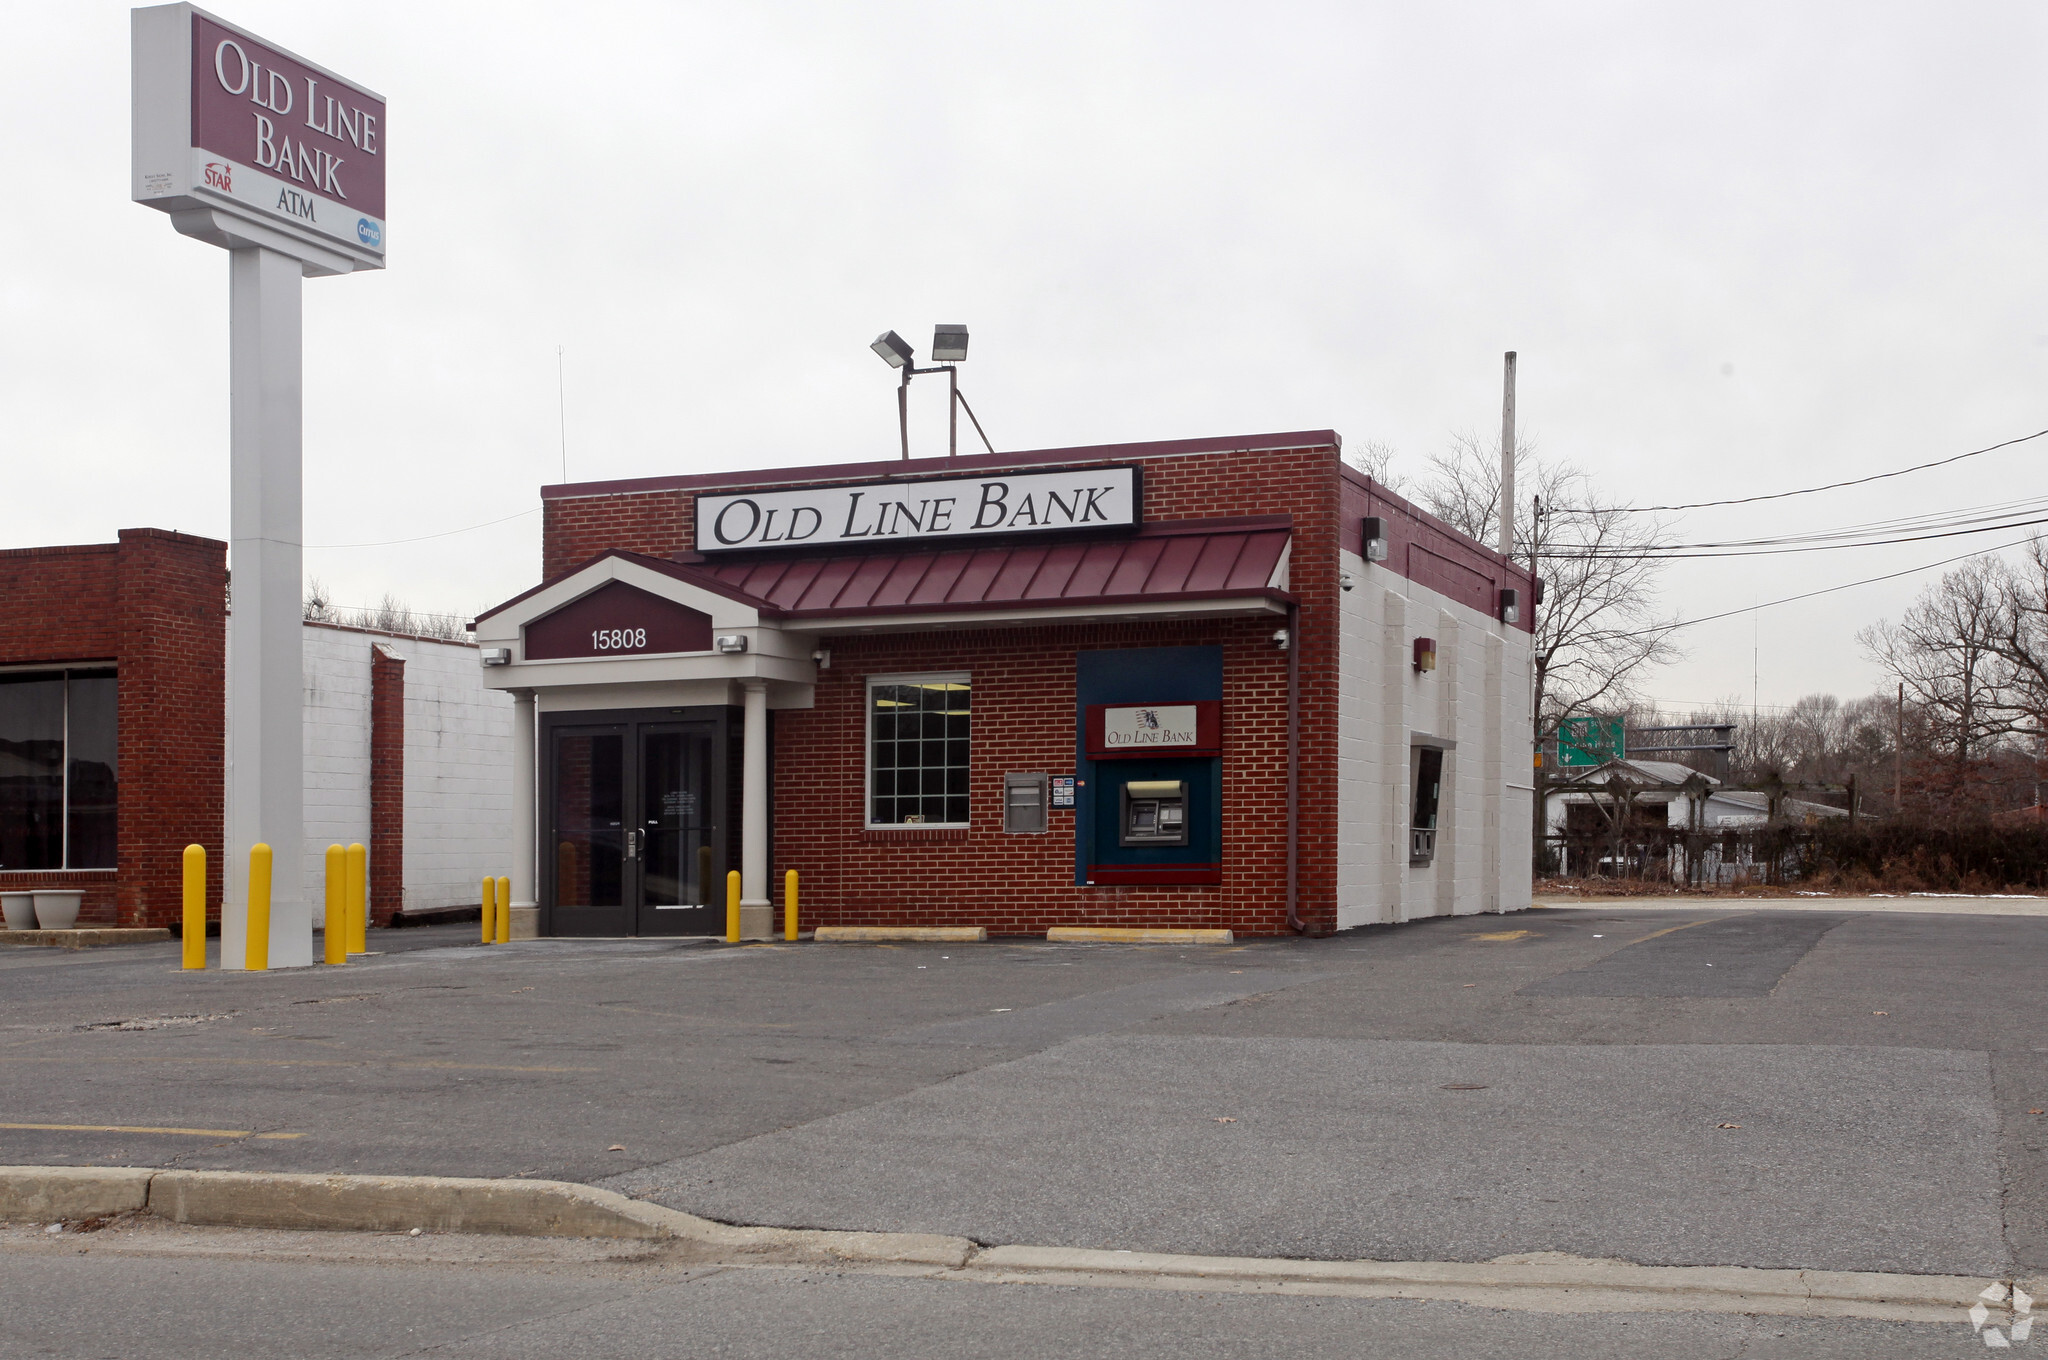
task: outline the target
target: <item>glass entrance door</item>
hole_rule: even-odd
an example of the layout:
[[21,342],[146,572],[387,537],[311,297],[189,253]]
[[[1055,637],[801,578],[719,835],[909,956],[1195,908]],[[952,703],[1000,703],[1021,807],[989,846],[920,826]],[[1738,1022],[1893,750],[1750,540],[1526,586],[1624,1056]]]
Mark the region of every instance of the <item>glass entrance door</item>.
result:
[[725,927],[722,881],[727,855],[722,840],[723,745],[719,721],[709,718],[695,721],[551,722],[548,740],[547,908],[550,934],[593,936],[721,934]]
[[640,772],[638,783],[638,854],[641,886],[638,919],[638,934],[721,934],[725,928],[723,894],[714,891],[710,788],[714,738],[709,724],[684,725],[644,725],[639,732]]

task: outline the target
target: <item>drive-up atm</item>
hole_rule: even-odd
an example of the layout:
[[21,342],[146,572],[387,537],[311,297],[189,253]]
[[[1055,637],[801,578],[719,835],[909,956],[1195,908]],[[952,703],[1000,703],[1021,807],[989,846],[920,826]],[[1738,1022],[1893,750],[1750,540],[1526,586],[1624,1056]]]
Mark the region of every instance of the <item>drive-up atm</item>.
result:
[[1221,882],[1221,656],[1219,648],[1195,647],[1082,652],[1078,658],[1082,771],[1077,823],[1077,881],[1090,885],[1149,884],[1212,884]]

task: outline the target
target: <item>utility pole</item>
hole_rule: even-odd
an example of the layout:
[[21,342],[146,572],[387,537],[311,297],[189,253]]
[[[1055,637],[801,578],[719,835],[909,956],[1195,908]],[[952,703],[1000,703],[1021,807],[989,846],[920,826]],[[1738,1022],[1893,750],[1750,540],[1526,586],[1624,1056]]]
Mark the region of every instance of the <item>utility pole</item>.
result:
[[1903,813],[1902,793],[1903,729],[1903,682],[1899,682],[1897,693],[1897,700],[1895,712],[1894,794],[1895,816]]
[[1499,550],[1502,556],[1512,560],[1514,552],[1515,456],[1516,352],[1508,351],[1504,359],[1504,389],[1501,448],[1501,488]]

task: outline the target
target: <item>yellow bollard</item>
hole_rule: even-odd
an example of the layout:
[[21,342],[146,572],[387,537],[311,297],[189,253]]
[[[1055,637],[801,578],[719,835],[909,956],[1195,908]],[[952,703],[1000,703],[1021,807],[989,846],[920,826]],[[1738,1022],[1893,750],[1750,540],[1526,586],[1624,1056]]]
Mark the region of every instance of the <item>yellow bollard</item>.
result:
[[501,943],[510,943],[510,912],[511,878],[501,876],[497,880],[496,942]]
[[267,971],[269,964],[269,943],[272,877],[272,849],[266,843],[257,843],[250,849],[247,912],[245,931],[245,968],[250,971]]
[[496,944],[496,931],[497,909],[496,895],[497,879],[486,875],[481,881],[480,907],[481,925],[481,944]]
[[347,858],[345,848],[338,843],[329,845],[325,853],[325,914],[323,931],[324,961],[326,965],[342,965],[346,963],[350,924],[347,897]]
[[784,932],[786,941],[796,941],[798,937],[798,890],[799,878],[797,869],[789,869],[785,875],[785,913]]
[[730,871],[727,876],[727,942],[737,944],[740,940],[740,909],[741,877],[738,870]]
[[206,851],[199,844],[189,844],[183,852],[183,919],[182,924],[183,968],[187,970],[204,970],[206,961]]
[[353,954],[367,954],[366,937],[367,909],[367,849],[360,843],[351,843],[346,849],[347,952]]

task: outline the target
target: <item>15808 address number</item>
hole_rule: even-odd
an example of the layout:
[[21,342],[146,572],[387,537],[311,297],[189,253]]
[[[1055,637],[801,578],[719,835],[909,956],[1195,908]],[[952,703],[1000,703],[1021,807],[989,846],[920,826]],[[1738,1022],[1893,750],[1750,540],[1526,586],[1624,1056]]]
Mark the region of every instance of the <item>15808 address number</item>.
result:
[[647,634],[645,628],[628,628],[624,629],[594,630],[591,635],[593,651],[609,651],[645,648],[647,644]]

